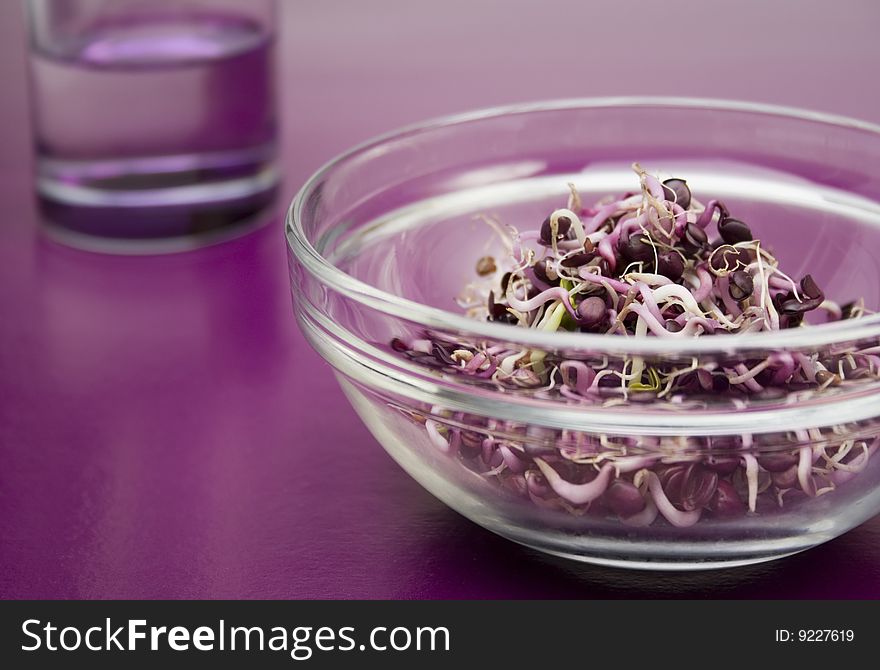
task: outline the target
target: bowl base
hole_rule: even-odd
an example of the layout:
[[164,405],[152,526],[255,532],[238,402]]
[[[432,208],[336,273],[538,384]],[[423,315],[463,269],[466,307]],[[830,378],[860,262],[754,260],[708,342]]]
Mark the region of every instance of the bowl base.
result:
[[569,560],[606,567],[633,570],[677,572],[716,570],[743,567],[773,561],[797,554],[805,549],[776,554],[760,555],[737,558],[724,558],[705,560],[682,559],[678,560],[645,560],[637,558],[624,557],[616,558],[589,556],[571,552],[555,550],[515,540],[511,538],[506,538],[531,549],[550,555]]
[[424,427],[398,411],[384,398],[364,388],[337,370],[340,386],[367,427],[394,460],[425,489],[465,518],[506,539],[547,554],[585,563],[637,570],[668,571],[698,571],[739,567],[780,559],[812,548],[835,538],[871,516],[880,501],[880,489],[864,494],[855,490],[856,501],[843,507],[852,513],[845,517],[835,516],[826,509],[815,506],[831,499],[824,496],[814,499],[812,505],[788,511],[782,525],[775,516],[747,515],[738,519],[718,520],[683,531],[661,523],[652,529],[637,529],[597,517],[581,519],[524,503],[522,498],[500,490],[480,474],[463,467],[459,461],[440,451],[427,439]]

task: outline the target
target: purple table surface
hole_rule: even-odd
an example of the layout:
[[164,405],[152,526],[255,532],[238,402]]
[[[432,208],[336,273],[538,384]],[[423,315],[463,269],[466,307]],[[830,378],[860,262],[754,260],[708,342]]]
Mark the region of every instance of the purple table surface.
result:
[[[24,33],[20,2],[0,3],[0,385],[0,595],[5,598],[557,598],[569,597],[880,598],[880,517],[813,551],[777,562],[735,570],[688,574],[626,572],[564,562],[518,547],[466,521],[422,490],[388,458],[349,408],[326,366],[302,339],[292,317],[280,220],[236,242],[169,257],[111,257],[71,251],[39,239],[32,199]],[[280,57],[286,202],[308,175],[332,155],[369,136],[424,117],[501,103],[572,95],[667,94],[740,98],[816,108],[880,121],[880,89],[875,85],[880,4],[867,0],[827,2],[521,2],[360,3],[298,0],[282,2]]]

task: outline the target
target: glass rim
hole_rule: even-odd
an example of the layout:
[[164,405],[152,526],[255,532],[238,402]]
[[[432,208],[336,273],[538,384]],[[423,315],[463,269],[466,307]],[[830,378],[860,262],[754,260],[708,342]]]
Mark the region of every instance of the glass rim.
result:
[[502,341],[531,348],[578,350],[624,354],[682,356],[697,354],[729,355],[737,352],[774,349],[816,348],[842,342],[880,337],[880,313],[861,318],[814,325],[808,328],[715,337],[695,337],[679,340],[646,337],[640,338],[581,332],[545,333],[472,318],[443,309],[430,306],[383,291],[346,273],[328,261],[311,244],[302,226],[304,204],[317,185],[331,172],[355,157],[389,142],[411,135],[447,127],[506,116],[538,112],[625,107],[680,108],[690,110],[740,112],[821,123],[840,128],[863,131],[880,137],[880,125],[845,116],[780,105],[710,98],[651,96],[622,96],[616,97],[576,98],[498,106],[439,117],[402,127],[366,140],[331,159],[312,175],[293,198],[285,218],[287,243],[299,262],[325,286],[377,311],[433,329],[457,331],[494,341]]

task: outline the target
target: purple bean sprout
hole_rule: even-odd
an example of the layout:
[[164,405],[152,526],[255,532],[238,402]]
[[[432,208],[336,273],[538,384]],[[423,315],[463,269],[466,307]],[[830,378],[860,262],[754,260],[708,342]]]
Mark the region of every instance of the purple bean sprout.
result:
[[[548,333],[566,331],[628,337],[681,339],[811,327],[810,323],[859,318],[869,313],[861,299],[840,305],[827,297],[813,276],[790,277],[749,225],[714,198],[702,205],[683,178],[661,180],[634,164],[640,191],[585,206],[573,184],[566,206],[552,211],[529,232],[483,218],[501,238],[509,259],[481,256],[475,264],[476,279],[466,287],[470,317]],[[662,523],[684,529],[707,519],[733,519],[825,495],[863,471],[880,445],[880,437],[852,437],[844,425],[777,435],[734,435],[687,440],[599,435],[526,426],[431,407],[408,415],[423,425],[431,446],[541,508],[579,515],[596,514],[636,527]],[[542,351],[455,341],[436,332],[393,339],[390,349],[416,363],[498,389],[568,403],[611,407],[625,403],[662,401],[673,412],[724,401],[737,410],[762,402],[793,402],[880,375],[880,345],[816,353],[777,351],[763,357],[679,362],[639,357],[572,359]]]

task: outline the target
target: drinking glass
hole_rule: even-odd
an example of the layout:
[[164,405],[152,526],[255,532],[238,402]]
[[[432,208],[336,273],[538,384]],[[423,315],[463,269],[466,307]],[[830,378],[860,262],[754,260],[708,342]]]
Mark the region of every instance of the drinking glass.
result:
[[273,58],[276,3],[272,0],[29,0],[31,86],[36,155],[36,188],[42,217],[51,233],[74,245],[135,251],[152,248],[150,243],[201,240],[225,236],[249,226],[271,204],[277,183],[275,93]]

